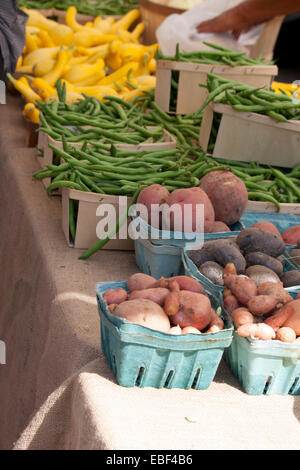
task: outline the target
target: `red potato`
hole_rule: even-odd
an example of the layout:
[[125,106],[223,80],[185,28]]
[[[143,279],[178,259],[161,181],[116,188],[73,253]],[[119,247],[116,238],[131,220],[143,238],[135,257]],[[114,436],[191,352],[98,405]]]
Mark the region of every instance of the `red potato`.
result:
[[180,291],[174,290],[170,292],[169,292],[164,301],[164,309],[165,313],[169,316],[175,315],[178,311],[180,306]]
[[225,310],[230,314],[236,309],[240,307],[240,304],[237,298],[231,294],[226,296],[223,301]]
[[159,288],[151,288],[140,290],[132,291],[128,297],[128,300],[140,299],[142,298],[151,300],[161,306],[163,306],[166,298],[170,292],[167,288],[161,288],[157,287]]
[[148,289],[146,288],[152,287],[152,284],[156,281],[154,277],[141,273],[136,273],[132,275],[131,275],[128,280],[127,282],[127,286],[130,292],[138,290]]
[[[215,219],[214,209],[212,204],[206,193],[198,187],[192,188],[183,188],[174,190],[171,194],[167,202],[169,209],[173,206],[173,210],[167,210],[163,215],[163,221],[165,224],[165,228],[169,228],[169,222],[171,231],[188,232],[186,233],[197,232],[202,233],[204,228],[204,232],[209,233],[212,225]],[[197,220],[197,205],[204,205],[204,227],[201,227],[201,220]],[[191,218],[186,216],[190,213],[186,211],[191,209]]]
[[279,328],[285,324],[285,323],[293,313],[294,312],[292,306],[291,308],[291,303],[287,303],[289,304],[286,304],[269,317],[263,321],[265,323],[272,327],[275,331]]
[[281,237],[281,235],[279,231],[275,225],[273,223],[269,222],[259,222],[257,223],[252,225],[251,228],[258,228],[274,233],[278,236]]
[[203,286],[197,280],[187,276],[183,275],[178,275],[180,276],[175,276],[171,278],[162,278],[159,280],[154,282],[151,286],[152,287],[164,287],[169,288],[170,285],[174,285],[174,281],[176,281],[181,291],[182,290],[188,290],[192,292],[195,292],[204,294],[205,290]]
[[217,314],[215,310],[211,308],[211,322],[210,320],[208,331],[207,329],[206,333],[212,333],[223,330],[224,326],[224,322],[222,318]]
[[231,225],[239,221],[246,208],[248,200],[248,194],[246,186],[242,180],[229,171],[225,170],[213,171],[204,176],[200,181],[200,188],[205,191],[212,203],[215,213],[215,220],[223,222],[228,225]]
[[230,232],[231,231],[229,227],[223,222],[219,221],[215,221],[214,223],[213,221],[210,231],[210,233],[226,232]]
[[250,299],[257,295],[257,289],[256,285],[253,280],[243,275],[238,275],[236,276],[232,275],[225,278],[226,282],[226,286],[230,289],[232,293],[238,300],[241,304],[247,306]]
[[169,317],[172,325],[178,325],[182,328],[188,326],[192,326],[200,330],[204,329],[208,325],[211,320],[211,304],[209,298],[205,295],[198,293],[183,290],[179,292],[180,296],[180,306],[179,310],[176,314]]
[[295,342],[296,338],[296,334],[294,330],[292,328],[286,327],[280,327],[276,332],[276,337],[275,339],[285,342],[291,343]]
[[300,238],[300,225],[296,225],[294,226],[289,228],[282,233],[282,238],[284,242],[284,243],[292,245],[297,245],[297,243]]
[[277,303],[278,303],[276,298],[272,296],[268,295],[258,295],[251,298],[248,303],[248,308],[252,314],[259,316],[262,316],[267,314],[273,311],[276,307]]
[[118,317],[123,318],[130,322],[149,328],[153,330],[160,331],[165,333],[169,332],[171,325],[168,317],[160,305],[150,300],[146,299],[135,299],[133,300],[128,300],[119,304],[114,310],[112,314]]
[[254,318],[252,314],[246,308],[242,307],[236,309],[231,312],[231,316],[233,320],[235,325],[237,328],[245,324],[250,324],[254,323]]
[[188,334],[201,334],[201,331],[200,331],[196,328],[189,326],[186,327],[182,329],[182,333],[183,335]]
[[124,301],[127,300],[128,296],[127,292],[122,288],[117,288],[119,289],[110,289],[106,291],[103,295],[103,297],[107,304],[119,304]]
[[272,327],[266,324],[262,323],[253,323],[249,324],[244,324],[239,327],[236,331],[237,334],[243,337],[250,337],[251,339],[270,340],[275,339],[276,334]]
[[165,203],[166,203],[169,198],[170,194],[168,190],[163,186],[159,184],[152,184],[141,191],[137,199],[137,204],[141,204],[145,206],[147,213],[142,213],[139,215],[151,225],[156,228],[161,228],[162,217],[162,213],[160,211],[160,206]]

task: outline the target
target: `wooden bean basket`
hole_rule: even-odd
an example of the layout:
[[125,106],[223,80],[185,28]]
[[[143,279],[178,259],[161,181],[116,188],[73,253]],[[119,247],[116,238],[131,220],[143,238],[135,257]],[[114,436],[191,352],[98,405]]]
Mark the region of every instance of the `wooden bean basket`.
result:
[[189,114],[197,111],[204,101],[207,95],[207,90],[198,84],[207,84],[207,73],[213,73],[225,79],[239,81],[255,87],[264,87],[269,88],[274,78],[278,72],[278,67],[274,65],[240,66],[235,67],[219,65],[200,64],[165,60],[157,60],[155,102],[166,112],[170,112],[170,102],[172,71],[179,71],[179,77],[177,95],[176,114]]

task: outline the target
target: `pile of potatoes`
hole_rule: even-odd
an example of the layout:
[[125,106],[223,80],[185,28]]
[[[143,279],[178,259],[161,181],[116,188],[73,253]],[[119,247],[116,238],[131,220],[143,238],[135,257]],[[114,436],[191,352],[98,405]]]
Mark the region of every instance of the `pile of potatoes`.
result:
[[[139,215],[155,228],[169,228],[174,231],[188,232],[185,226],[187,220],[185,217],[185,209],[186,205],[192,205],[192,220],[188,222],[193,232],[202,232],[207,233],[226,232],[230,231],[229,225],[232,225],[239,221],[246,208],[248,200],[248,195],[246,187],[243,181],[232,173],[227,171],[214,171],[204,176],[197,187],[175,189],[170,193],[168,189],[164,186],[159,184],[153,184],[143,189],[138,196],[137,203],[142,205],[147,209],[147,213]],[[203,204],[204,210],[204,227],[198,223],[197,216],[197,204]],[[170,221],[166,219],[162,210],[164,204],[170,207],[173,206],[173,211],[171,214]],[[177,219],[180,222],[176,225],[176,211],[181,213],[182,217]],[[153,212],[151,216],[151,208]],[[168,212],[164,213],[168,216]]]
[[175,335],[210,333],[221,331],[224,327],[224,321],[212,307],[210,300],[201,284],[194,279],[184,275],[167,278],[156,279],[151,276],[141,273],[134,273],[127,281],[128,292],[122,288],[107,290],[103,296],[111,313],[116,316],[157,331]]
[[238,335],[254,339],[267,340],[272,340],[274,339],[289,343],[300,343],[300,292],[295,300],[284,288],[281,282],[263,282],[258,285],[250,278],[246,276],[238,274],[233,263],[228,263],[225,267],[223,273],[223,277],[225,288],[223,292],[224,307],[233,320]]
[[[282,282],[283,287],[288,287],[300,285],[300,270],[296,269],[284,272],[286,259],[282,256],[286,249],[285,241],[280,233],[272,223],[266,222],[255,224],[249,228],[243,230],[235,237],[222,238],[205,242],[203,246],[200,250],[193,250],[189,252],[189,257],[197,267],[200,273],[206,277],[213,283],[218,286],[224,286],[223,271],[227,263],[233,263],[238,274],[246,275],[258,285],[264,282]],[[294,262],[300,254],[300,249],[296,249],[289,252]]]

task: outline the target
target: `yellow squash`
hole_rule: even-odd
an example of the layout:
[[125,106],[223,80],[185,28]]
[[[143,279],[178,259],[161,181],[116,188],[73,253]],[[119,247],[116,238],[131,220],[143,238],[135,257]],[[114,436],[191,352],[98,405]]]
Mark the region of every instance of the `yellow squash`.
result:
[[73,83],[78,82],[80,82],[89,78],[96,74],[100,71],[103,71],[105,64],[102,58],[99,61],[94,64],[83,63],[72,66],[70,70],[66,73],[64,74],[63,78],[64,78],[69,82]]
[[34,103],[26,103],[23,110],[23,114],[27,120],[36,124],[40,124],[39,114],[39,110],[37,108]]
[[51,85],[54,86],[56,82],[61,76],[64,69],[69,59],[70,59],[71,53],[69,50],[65,49],[64,50],[60,50],[57,54],[56,62],[53,69],[50,72],[43,76],[43,79]]

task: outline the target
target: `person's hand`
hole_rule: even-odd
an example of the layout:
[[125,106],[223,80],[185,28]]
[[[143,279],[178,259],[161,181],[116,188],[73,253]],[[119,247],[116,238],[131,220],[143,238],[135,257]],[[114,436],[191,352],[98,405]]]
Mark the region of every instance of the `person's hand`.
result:
[[201,23],[197,26],[197,33],[214,33],[231,32],[237,40],[242,32],[246,32],[253,26],[260,24],[250,20],[252,19],[242,16],[238,10],[234,8],[229,10],[212,19],[205,21]]

